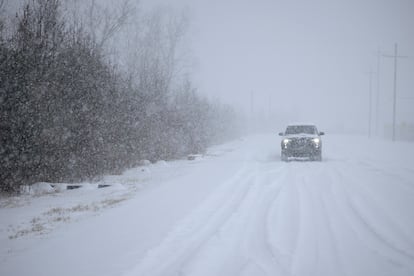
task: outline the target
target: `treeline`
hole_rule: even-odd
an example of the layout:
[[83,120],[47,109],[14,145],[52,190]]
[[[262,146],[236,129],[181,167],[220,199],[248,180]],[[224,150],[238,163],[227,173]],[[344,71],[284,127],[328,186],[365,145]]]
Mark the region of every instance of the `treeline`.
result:
[[[116,17],[98,17],[94,0],[85,16],[76,14],[63,7],[59,0],[37,0],[27,2],[12,21],[0,16],[0,192],[18,192],[20,185],[38,182],[67,182],[84,180],[109,173],[117,173],[127,168],[135,166],[144,158],[152,161],[178,158],[190,153],[201,153],[210,145],[235,137],[237,117],[232,108],[211,102],[199,96],[189,78],[180,73],[178,48],[185,31],[185,19],[160,11],[144,14],[137,20],[136,13],[131,14],[129,4],[126,0]],[[121,31],[124,26],[129,26],[129,45],[124,64],[113,62],[118,58],[109,47],[108,38]],[[128,20],[139,22],[132,29]],[[96,28],[91,28],[92,23],[96,24]]]

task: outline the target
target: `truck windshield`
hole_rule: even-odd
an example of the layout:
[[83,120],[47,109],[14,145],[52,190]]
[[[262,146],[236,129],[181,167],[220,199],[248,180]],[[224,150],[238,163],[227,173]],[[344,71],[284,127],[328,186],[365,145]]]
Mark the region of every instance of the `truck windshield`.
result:
[[297,126],[288,126],[285,133],[286,135],[299,134],[317,134],[317,131],[315,126],[309,125],[299,125]]

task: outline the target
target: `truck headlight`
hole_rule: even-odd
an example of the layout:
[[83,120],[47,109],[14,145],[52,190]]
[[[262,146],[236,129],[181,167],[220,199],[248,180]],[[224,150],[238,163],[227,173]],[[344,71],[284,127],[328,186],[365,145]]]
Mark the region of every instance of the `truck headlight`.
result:
[[290,141],[289,139],[283,139],[282,144],[283,144],[283,148],[286,149]]
[[316,147],[319,147],[320,143],[320,139],[319,138],[315,138],[311,140],[314,142],[314,143]]

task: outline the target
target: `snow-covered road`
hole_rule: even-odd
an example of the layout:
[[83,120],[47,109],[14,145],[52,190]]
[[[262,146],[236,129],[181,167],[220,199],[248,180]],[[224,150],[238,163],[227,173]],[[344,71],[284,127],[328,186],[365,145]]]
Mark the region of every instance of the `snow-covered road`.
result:
[[[273,135],[253,136],[212,150],[209,155],[200,160],[171,162],[154,168],[145,188],[138,190],[131,189],[134,173],[111,178],[127,188],[121,193],[115,189],[110,193],[119,197],[129,195],[128,199],[114,206],[56,228],[43,235],[29,235],[19,238],[1,240],[7,247],[1,251],[0,275],[123,275],[127,276],[154,275],[224,275],[293,275],[297,276],[368,275],[414,275],[414,151],[414,143],[395,143],[367,139],[363,137],[327,135],[324,139],[324,162],[280,162],[279,137]],[[9,215],[52,201],[49,197],[40,197],[28,205],[0,208],[1,226],[3,230],[13,222]]]

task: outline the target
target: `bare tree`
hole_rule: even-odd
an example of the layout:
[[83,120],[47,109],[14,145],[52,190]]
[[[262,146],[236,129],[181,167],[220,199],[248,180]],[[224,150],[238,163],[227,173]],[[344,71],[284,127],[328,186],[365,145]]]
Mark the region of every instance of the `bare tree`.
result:
[[168,83],[171,83],[172,79],[179,74],[185,72],[182,72],[183,66],[187,57],[185,55],[185,51],[180,51],[183,49],[179,49],[180,45],[184,40],[186,34],[188,30],[189,22],[189,16],[185,13],[179,14],[181,15],[170,14],[167,19],[168,21],[166,25],[167,29],[166,30],[167,44],[164,50],[163,58],[167,64],[167,68],[170,68],[168,75]]
[[144,90],[155,91],[159,93],[166,93],[171,90],[172,83],[179,77],[185,58],[184,44],[186,35],[188,28],[188,18],[185,14],[179,15],[172,11],[166,8],[157,8],[146,14],[141,19],[134,22],[135,26],[128,32],[129,44],[127,61],[128,71],[136,84]]
[[130,0],[123,0],[120,4],[110,7],[106,7],[97,3],[96,0],[90,0],[86,13],[88,30],[99,47],[103,47],[114,35],[122,29],[128,21],[131,16],[136,11]]
[[3,33],[4,26],[5,22],[4,23],[3,18],[5,11],[4,12],[5,6],[5,1],[7,0],[0,0],[0,41],[1,41]]

